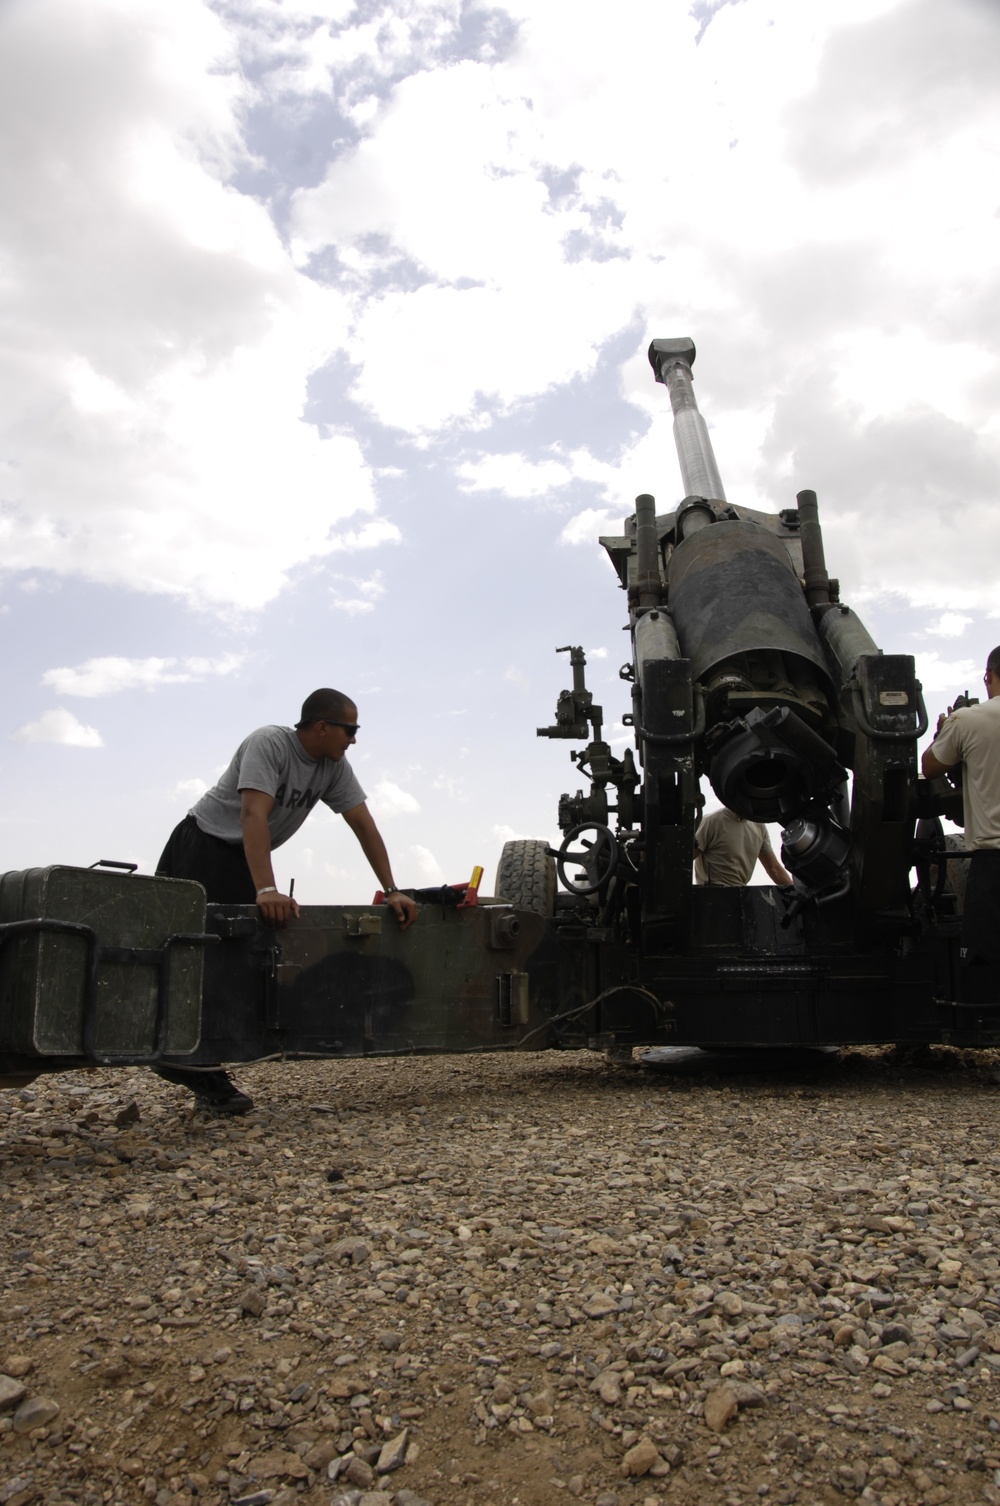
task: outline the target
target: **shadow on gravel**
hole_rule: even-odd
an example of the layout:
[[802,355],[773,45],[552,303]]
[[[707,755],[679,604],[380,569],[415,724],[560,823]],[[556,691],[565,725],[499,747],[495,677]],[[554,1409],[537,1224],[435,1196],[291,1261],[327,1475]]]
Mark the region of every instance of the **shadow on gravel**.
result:
[[910,1047],[897,1045],[881,1047],[812,1048],[798,1049],[747,1048],[725,1051],[701,1050],[697,1048],[653,1048],[639,1053],[632,1068],[639,1067],[643,1078],[661,1074],[681,1080],[706,1082],[737,1079],[745,1086],[773,1084],[776,1079],[790,1086],[821,1084],[828,1086],[846,1083],[886,1082],[915,1084],[942,1076],[976,1085],[994,1087],[1000,1085],[1000,1052],[925,1045]]

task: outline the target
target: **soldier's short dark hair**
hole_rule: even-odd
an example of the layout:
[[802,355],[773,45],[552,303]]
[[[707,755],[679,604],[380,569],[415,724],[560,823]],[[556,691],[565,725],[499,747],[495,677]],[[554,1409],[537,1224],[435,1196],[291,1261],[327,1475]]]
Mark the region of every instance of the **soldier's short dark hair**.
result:
[[331,688],[320,688],[311,693],[305,700],[302,706],[300,720],[294,725],[298,731],[304,729],[319,721],[349,721],[348,713],[355,710],[354,702],[343,693]]
[[1000,678],[1000,646],[996,646],[990,653],[988,657],[986,668]]

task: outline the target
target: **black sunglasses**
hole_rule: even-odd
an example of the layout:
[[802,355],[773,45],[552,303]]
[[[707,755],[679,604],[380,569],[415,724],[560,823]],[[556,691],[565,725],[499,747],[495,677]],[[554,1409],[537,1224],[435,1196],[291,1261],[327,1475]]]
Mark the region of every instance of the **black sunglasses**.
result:
[[352,738],[356,736],[359,730],[359,724],[351,724],[340,722],[330,721],[324,720],[324,725],[338,727],[345,731],[348,736]]

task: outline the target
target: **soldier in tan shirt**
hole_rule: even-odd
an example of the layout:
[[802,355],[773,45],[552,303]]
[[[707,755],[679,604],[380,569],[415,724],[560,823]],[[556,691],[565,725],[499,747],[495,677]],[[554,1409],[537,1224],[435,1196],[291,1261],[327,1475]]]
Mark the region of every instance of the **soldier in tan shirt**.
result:
[[968,963],[1000,963],[1000,645],[989,654],[984,679],[988,700],[953,711],[944,721],[931,745],[922,756],[922,772],[929,780],[942,776],[958,764],[962,764],[965,848],[972,852],[965,896],[961,945],[961,959]]
[[729,886],[744,886],[748,884],[758,859],[774,883],[786,887],[792,885],[792,878],[775,855],[765,826],[743,818],[724,807],[702,818],[696,833],[694,854],[696,883]]

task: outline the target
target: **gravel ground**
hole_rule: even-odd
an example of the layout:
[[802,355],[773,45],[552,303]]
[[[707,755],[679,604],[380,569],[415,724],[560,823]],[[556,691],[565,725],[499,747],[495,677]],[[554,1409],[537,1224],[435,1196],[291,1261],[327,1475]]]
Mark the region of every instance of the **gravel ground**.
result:
[[1000,1168],[992,1055],[935,1050],[919,1058],[855,1051],[819,1075],[681,1078],[584,1054],[264,1065],[237,1074],[261,1107],[238,1121],[193,1112],[186,1092],[138,1070],[47,1077],[0,1096],[5,1249],[0,1347],[0,1506],[39,1502],[361,1503],[365,1506],[591,1503],[595,1506],[769,1502],[1000,1503]]

